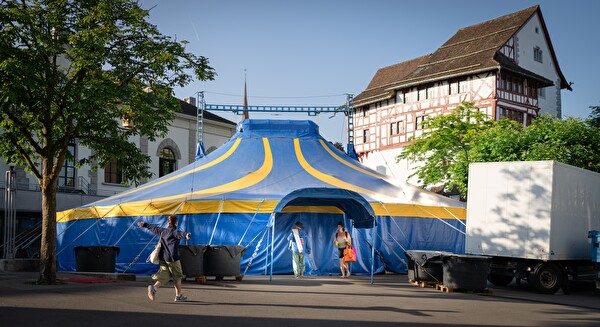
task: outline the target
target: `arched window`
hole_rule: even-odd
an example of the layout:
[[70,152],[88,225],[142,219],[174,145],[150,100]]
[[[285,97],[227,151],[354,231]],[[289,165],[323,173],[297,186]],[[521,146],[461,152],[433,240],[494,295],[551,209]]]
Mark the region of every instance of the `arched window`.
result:
[[159,177],[169,174],[177,169],[176,164],[176,160],[175,156],[173,152],[170,148],[165,147],[160,150],[159,161]]

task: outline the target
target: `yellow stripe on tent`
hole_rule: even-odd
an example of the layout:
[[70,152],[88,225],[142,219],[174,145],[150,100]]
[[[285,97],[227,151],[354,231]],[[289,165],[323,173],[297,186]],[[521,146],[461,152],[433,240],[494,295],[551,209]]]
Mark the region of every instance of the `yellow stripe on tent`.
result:
[[[258,170],[251,172],[237,180],[214,187],[209,188],[188,193],[184,193],[158,198],[152,200],[153,203],[170,202],[181,202],[187,199],[193,199],[213,196],[230,192],[249,187],[261,181],[268,176],[273,166],[273,160],[270,145],[267,138],[263,138],[263,143],[265,155],[262,166]],[[130,205],[141,205],[148,202],[146,199],[141,201],[127,203]]]
[[254,171],[239,179],[219,186],[202,190],[192,192],[190,197],[196,198],[213,196],[234,191],[252,186],[265,179],[271,171],[273,167],[273,160],[272,153],[268,138],[262,137],[265,155],[262,166],[258,170]]
[[212,161],[193,169],[167,178],[163,180],[158,181],[154,183],[150,183],[147,185],[138,187],[131,190],[125,191],[116,195],[112,199],[117,198],[140,191],[148,188],[157,186],[167,182],[173,181],[199,171],[209,168],[218,164],[225,160],[235,152],[241,142],[242,138],[238,138],[227,152],[222,155],[216,159]]
[[427,218],[437,218],[450,219],[452,218],[462,220],[466,220],[466,209],[458,207],[432,206],[413,204],[394,204],[370,203],[374,211],[377,216],[401,216]]
[[[67,222],[72,220],[140,216],[147,216],[173,214],[203,214],[218,213],[220,207],[222,213],[272,213],[279,200],[267,200],[263,201],[257,200],[193,200],[182,202],[147,203],[143,205],[136,205],[124,204],[112,206],[103,206],[88,208],[77,208],[57,213],[57,222]],[[377,216],[389,216],[423,218],[452,219],[466,220],[466,209],[457,207],[428,206],[413,204],[385,204],[372,202],[371,205]],[[300,213],[304,212],[317,213],[343,214],[342,210],[333,206],[286,206],[282,212],[287,213]]]
[[119,204],[117,209],[116,206],[96,206],[91,210],[88,208],[69,210],[61,213],[57,213],[57,221],[65,221],[89,218],[99,218],[125,216],[152,215],[157,215],[174,213],[180,205],[190,198],[195,198],[206,197],[230,192],[251,186],[261,181],[268,176],[273,166],[272,152],[267,138],[263,138],[263,143],[265,155],[262,166],[257,170],[246,175],[234,181],[219,186],[193,192],[189,193],[185,193],[149,200],[136,201]]
[[222,213],[271,213],[279,201],[277,200],[268,200],[264,201],[258,200],[228,200],[224,201],[220,200],[203,200],[199,201],[188,201],[182,206],[178,212],[180,214],[209,213],[218,213],[220,207]]
[[341,214],[345,214],[342,210],[334,206],[287,206],[281,211],[284,213],[320,213]]
[[387,195],[383,194],[354,185],[343,181],[330,175],[323,173],[319,171],[313,167],[308,163],[303,155],[300,147],[300,143],[298,138],[294,138],[294,147],[297,159],[300,164],[309,174],[318,179],[326,183],[339,188],[350,190],[360,193],[366,194],[374,198],[379,199],[385,199],[392,200],[393,198]]
[[365,174],[378,178],[384,179],[388,178],[385,175],[368,171],[362,168],[352,164],[341,158],[334,152],[329,148],[323,140],[319,140],[319,141],[324,149],[335,159],[341,163],[351,168],[364,174]]

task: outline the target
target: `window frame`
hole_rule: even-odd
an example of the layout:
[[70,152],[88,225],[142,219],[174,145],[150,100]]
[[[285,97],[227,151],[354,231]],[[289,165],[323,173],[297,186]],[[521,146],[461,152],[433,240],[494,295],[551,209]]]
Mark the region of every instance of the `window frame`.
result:
[[404,133],[404,121],[402,120],[396,122],[396,128],[397,134],[401,134]]
[[105,165],[104,170],[104,183],[121,185],[125,182],[122,166],[120,160],[115,160],[110,162]]
[[542,49],[538,46],[535,46],[533,50],[533,56],[534,61],[541,63],[543,63],[543,53]]
[[67,146],[69,151],[72,155],[72,159],[66,158],[64,162],[63,166],[59,174],[58,181],[58,186],[68,188],[75,188],[76,170],[75,164],[76,158],[76,144],[75,140],[71,140]]
[[369,143],[370,141],[370,134],[369,129],[364,129],[363,132],[363,143]]
[[[159,152],[159,177],[167,175],[177,170],[177,159],[174,152],[171,148],[167,147],[163,147]],[[163,152],[167,151],[171,156],[163,156]],[[167,171],[165,173],[165,167]]]
[[459,94],[462,93],[467,93],[468,83],[467,79],[462,79],[458,81],[458,90]]
[[454,80],[450,80],[448,84],[449,86],[449,95],[452,95],[459,94],[459,81],[455,79]]
[[415,120],[416,130],[422,130],[426,128],[421,124],[427,119],[427,117],[430,115],[423,115],[419,116],[416,116]]

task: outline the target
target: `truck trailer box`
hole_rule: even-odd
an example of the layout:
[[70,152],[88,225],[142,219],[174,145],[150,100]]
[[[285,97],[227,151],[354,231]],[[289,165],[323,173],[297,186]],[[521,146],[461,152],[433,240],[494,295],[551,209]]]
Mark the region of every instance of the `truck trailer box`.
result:
[[466,254],[533,259],[546,261],[555,260],[590,260],[589,230],[600,230],[600,174],[554,161],[529,161],[517,162],[472,163],[469,167],[469,176],[467,201]]

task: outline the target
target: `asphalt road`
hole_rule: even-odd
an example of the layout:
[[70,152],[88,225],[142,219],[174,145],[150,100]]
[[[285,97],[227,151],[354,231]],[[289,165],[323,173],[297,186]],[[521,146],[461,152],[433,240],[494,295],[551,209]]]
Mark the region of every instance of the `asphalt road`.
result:
[[268,276],[247,276],[241,281],[230,280],[201,282],[187,281],[183,284],[184,293],[189,297],[187,302],[174,302],[174,289],[170,286],[159,289],[155,302],[148,301],[146,288],[150,281],[149,276],[137,276],[135,281],[111,281],[91,283],[80,283],[90,277],[71,273],[59,273],[59,278],[71,280],[62,285],[32,285],[37,273],[0,272],[0,327],[19,326],[127,326],[300,326],[304,327],[337,326],[600,326],[600,294],[592,283],[578,283],[573,285],[571,294],[542,295],[530,291],[524,286],[513,285],[494,289],[486,293],[448,293],[428,287],[422,288],[408,283],[406,275],[377,275],[372,285],[368,277],[353,277],[346,279],[335,277],[311,277],[296,279],[291,276],[274,276],[271,282]]

